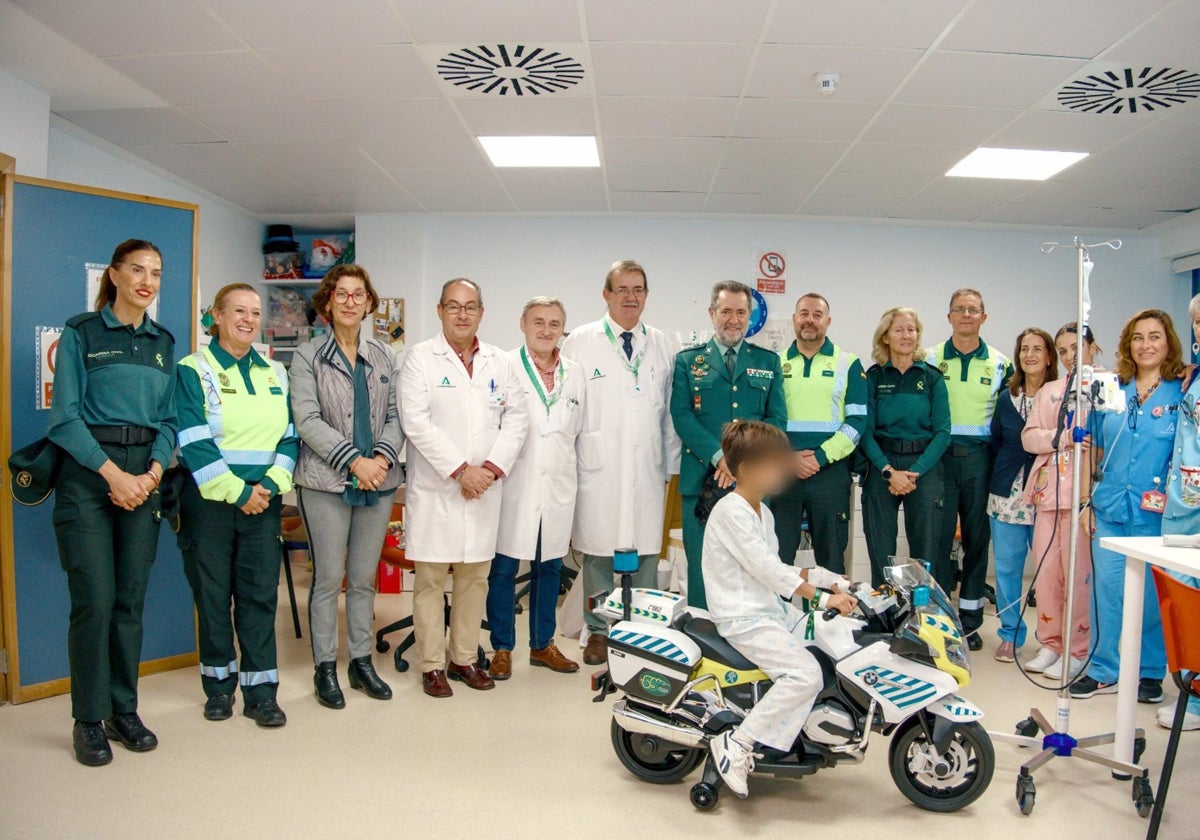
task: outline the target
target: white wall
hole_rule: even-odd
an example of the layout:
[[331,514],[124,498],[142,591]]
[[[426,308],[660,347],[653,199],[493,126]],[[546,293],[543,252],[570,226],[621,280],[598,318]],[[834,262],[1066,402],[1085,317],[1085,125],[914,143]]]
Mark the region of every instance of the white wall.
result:
[[[985,292],[990,316],[984,335],[1008,354],[1017,331],[1031,324],[1053,330],[1075,315],[1075,252],[1039,253],[1044,239],[1070,239],[1067,233],[756,220],[631,217],[456,217],[366,216],[357,218],[356,252],[384,294],[406,297],[409,343],[428,337],[437,326],[433,308],[441,282],[454,276],[469,276],[483,285],[487,310],[481,336],[506,347],[519,342],[517,323],[523,301],[535,294],[554,294],[565,300],[571,325],[594,319],[604,312],[600,291],[608,264],[620,258],[641,260],[650,276],[646,321],[672,333],[704,328],[710,285],[727,277],[751,282],[759,253],[780,250],[788,260],[787,295],[767,297],[772,314],[788,314],[801,291],[818,290],[832,301],[834,340],[865,355],[879,314],[889,305],[914,305],[925,318],[927,343],[944,336],[948,293],[962,285],[976,286]],[[1142,306],[1159,306],[1182,315],[1186,309],[1188,286],[1174,278],[1155,238],[1127,236],[1121,251],[1096,250],[1092,279],[1093,325],[1101,345],[1111,350],[1123,319]]]
[[21,175],[44,178],[47,172],[47,144],[49,125],[50,96],[12,75],[0,71],[0,152],[16,158],[16,172]]

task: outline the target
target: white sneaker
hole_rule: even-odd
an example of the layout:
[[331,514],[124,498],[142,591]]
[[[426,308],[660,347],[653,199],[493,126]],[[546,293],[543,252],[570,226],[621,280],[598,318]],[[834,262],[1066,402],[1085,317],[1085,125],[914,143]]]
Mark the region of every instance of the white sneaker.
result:
[[1060,656],[1046,647],[1042,647],[1035,656],[1024,664],[1024,670],[1029,673],[1043,673],[1045,669],[1059,661]]
[[[1046,680],[1060,681],[1062,678],[1062,672],[1066,659],[1061,657],[1053,664],[1043,669],[1042,676]],[[1086,660],[1070,657],[1070,669],[1068,679],[1073,679],[1081,673],[1085,664]]]
[[733,739],[731,732],[727,732],[710,742],[710,749],[716,768],[727,786],[740,798],[746,798],[748,794],[748,777],[754,768],[754,758],[752,750],[745,747]]
[[[1158,726],[1165,729],[1169,729],[1173,726],[1175,711],[1175,704],[1164,705],[1159,707],[1156,713],[1156,721]],[[1185,715],[1182,727],[1182,731],[1190,731],[1200,729],[1200,714],[1194,713],[1188,710]]]

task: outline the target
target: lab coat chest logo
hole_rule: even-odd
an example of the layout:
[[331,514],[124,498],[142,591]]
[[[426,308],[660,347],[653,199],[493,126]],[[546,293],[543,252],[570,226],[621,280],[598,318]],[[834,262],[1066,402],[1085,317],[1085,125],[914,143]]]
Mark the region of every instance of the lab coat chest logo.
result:
[[437,387],[442,388],[451,388],[455,387],[449,380],[448,376],[444,376],[441,381]]
[[601,372],[599,368],[595,368],[590,378],[593,380],[603,378],[606,376]]

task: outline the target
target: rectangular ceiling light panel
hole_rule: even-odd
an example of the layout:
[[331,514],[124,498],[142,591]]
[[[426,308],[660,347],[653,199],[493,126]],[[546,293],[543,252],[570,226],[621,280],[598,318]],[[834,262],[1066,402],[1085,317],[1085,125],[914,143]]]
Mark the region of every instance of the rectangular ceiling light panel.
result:
[[600,167],[597,144],[595,136],[480,136],[479,141],[494,166],[506,168]]
[[1003,179],[1043,181],[1048,179],[1088,156],[1087,152],[1074,152],[992,148],[978,148],[960,161],[945,174],[950,177]]

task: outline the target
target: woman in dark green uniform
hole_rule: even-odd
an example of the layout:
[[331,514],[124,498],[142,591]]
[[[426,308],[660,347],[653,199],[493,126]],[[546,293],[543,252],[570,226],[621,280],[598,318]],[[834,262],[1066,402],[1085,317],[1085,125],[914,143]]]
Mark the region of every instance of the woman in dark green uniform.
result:
[[943,486],[941,458],[950,443],[951,425],[948,394],[941,372],[917,358],[920,349],[922,325],[914,310],[897,306],[884,312],[872,339],[874,364],[867,372],[867,426],[862,439],[862,449],[870,464],[863,483],[863,524],[872,570],[872,583],[877,586],[883,582],[883,570],[896,551],[898,510],[903,503],[909,557],[933,562],[938,544],[938,525]]
[[111,762],[110,736],[138,753],[155,749],[158,740],[137,715],[137,684],[142,638],[142,612],[150,568],[156,554],[160,519],[157,488],[174,448],[176,429],[174,407],[174,337],[146,314],[161,288],[162,258],[157,246],[142,240],[128,240],[118,245],[102,278],[95,311],[68,319],[59,343],[48,437],[64,451],[53,519],[61,562],[67,575],[71,606],[68,636],[75,756],[84,765],[97,766]]

